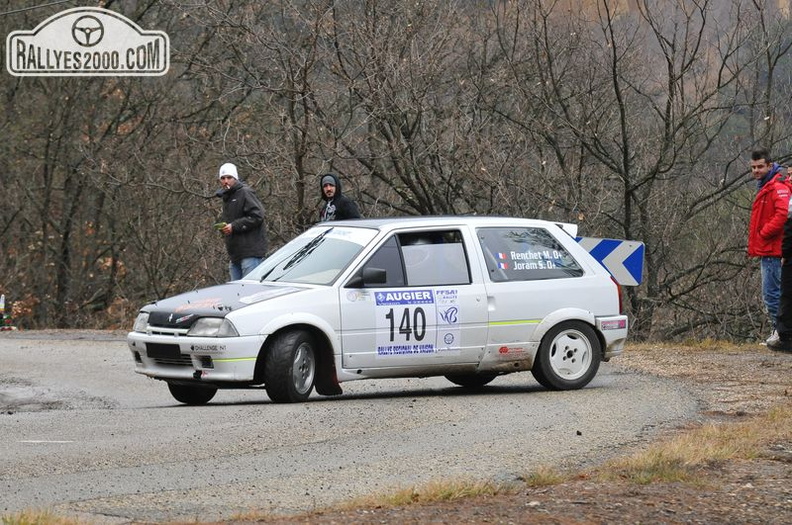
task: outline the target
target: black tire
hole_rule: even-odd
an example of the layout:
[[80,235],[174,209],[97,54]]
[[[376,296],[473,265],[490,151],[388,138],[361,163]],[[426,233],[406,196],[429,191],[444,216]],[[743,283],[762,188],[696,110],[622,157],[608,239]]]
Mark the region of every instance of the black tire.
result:
[[282,403],[302,402],[308,398],[313,388],[316,375],[317,364],[314,338],[310,333],[304,330],[292,330],[275,336],[266,353],[264,372],[264,383],[267,394],[273,402]]
[[168,387],[172,396],[179,402],[189,405],[206,405],[215,395],[218,388],[211,386],[204,386],[177,384],[169,382]]
[[550,390],[568,390],[579,389],[585,386],[593,379],[597,372],[601,361],[601,344],[593,328],[589,325],[580,321],[567,321],[555,326],[547,332],[542,340],[533,365],[532,374],[539,383]]
[[495,379],[498,374],[492,373],[471,373],[469,374],[462,374],[446,375],[445,378],[455,384],[470,389],[477,389],[486,385]]

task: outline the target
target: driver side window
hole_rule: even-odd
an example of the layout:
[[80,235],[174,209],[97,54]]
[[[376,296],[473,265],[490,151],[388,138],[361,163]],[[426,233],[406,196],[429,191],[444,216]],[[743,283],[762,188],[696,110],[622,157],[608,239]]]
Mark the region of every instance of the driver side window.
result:
[[404,287],[405,283],[404,268],[396,237],[393,236],[384,243],[364,265],[360,273],[367,268],[376,268],[385,270],[386,274],[386,281],[381,284],[376,283],[365,285],[366,288],[379,287]]
[[358,273],[362,277],[367,270],[384,270],[386,274],[384,282],[363,282],[365,288],[375,288],[417,286],[463,285],[471,282],[468,262],[461,233],[455,230],[400,233],[391,237],[371,256]]

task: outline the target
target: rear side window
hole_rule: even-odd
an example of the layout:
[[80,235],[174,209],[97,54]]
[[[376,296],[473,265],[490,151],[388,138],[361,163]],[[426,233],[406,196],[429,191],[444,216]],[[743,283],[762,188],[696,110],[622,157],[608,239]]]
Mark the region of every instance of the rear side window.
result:
[[582,276],[584,272],[580,266],[553,235],[543,228],[482,228],[477,230],[477,234],[491,280],[496,282],[539,280],[565,278]]

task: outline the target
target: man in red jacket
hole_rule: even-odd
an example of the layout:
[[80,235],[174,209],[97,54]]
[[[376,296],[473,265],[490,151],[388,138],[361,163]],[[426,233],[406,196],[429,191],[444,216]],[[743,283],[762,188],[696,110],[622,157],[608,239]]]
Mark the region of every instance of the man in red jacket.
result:
[[767,342],[775,341],[778,337],[775,327],[780,297],[781,263],[781,248],[784,223],[786,222],[790,198],[790,187],[786,180],[788,176],[778,164],[773,162],[767,149],[758,149],[751,154],[751,171],[757,182],[758,191],[752,206],[749,228],[748,245],[748,256],[760,258],[763,300],[774,331]]

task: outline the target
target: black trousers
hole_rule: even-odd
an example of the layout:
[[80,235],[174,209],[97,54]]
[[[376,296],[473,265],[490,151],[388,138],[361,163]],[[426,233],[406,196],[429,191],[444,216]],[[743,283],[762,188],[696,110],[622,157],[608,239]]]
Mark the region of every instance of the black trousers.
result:
[[784,340],[792,341],[792,258],[788,258],[783,260],[781,271],[781,290],[778,314],[777,315],[776,327],[780,338]]

